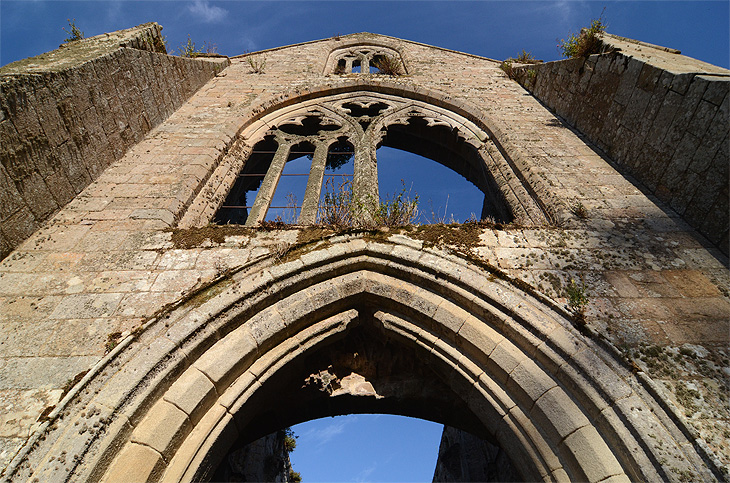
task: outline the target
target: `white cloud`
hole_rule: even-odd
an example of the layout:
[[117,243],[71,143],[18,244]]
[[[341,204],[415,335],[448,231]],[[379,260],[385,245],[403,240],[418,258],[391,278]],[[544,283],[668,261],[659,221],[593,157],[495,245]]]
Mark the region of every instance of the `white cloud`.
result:
[[302,439],[306,438],[316,443],[316,447],[321,447],[337,436],[343,433],[348,422],[346,419],[340,419],[320,429],[313,429],[308,431],[302,435]]
[[195,2],[188,6],[187,10],[193,15],[200,18],[203,22],[210,23],[221,22],[228,14],[228,10],[219,7],[211,5],[209,1],[205,0],[195,0]]
[[359,483],[363,483],[367,482],[370,475],[377,469],[377,463],[373,463],[368,467],[361,471],[354,477],[352,481]]

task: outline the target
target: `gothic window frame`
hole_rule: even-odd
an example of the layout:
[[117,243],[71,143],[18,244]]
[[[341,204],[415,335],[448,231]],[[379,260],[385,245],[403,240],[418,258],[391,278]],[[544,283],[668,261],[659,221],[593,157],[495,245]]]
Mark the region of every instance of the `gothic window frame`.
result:
[[[227,169],[236,172],[228,177],[225,185],[206,187],[217,195],[198,196],[179,226],[199,226],[211,222],[233,186],[233,181],[246,162],[246,157],[257,143],[267,137],[277,139],[277,149],[246,222],[246,226],[256,226],[265,220],[267,210],[292,145],[307,141],[316,147],[297,225],[316,224],[326,160],[331,145],[344,138],[353,147],[354,167],[352,190],[356,197],[379,199],[376,150],[388,136],[388,130],[411,129],[411,121],[416,118],[426,129],[440,128],[473,154],[470,159],[457,157],[455,162],[460,163],[461,171],[438,159],[432,158],[464,176],[485,194],[485,208],[488,201],[501,210],[496,221],[513,221],[525,225],[542,225],[548,222],[546,215],[524,185],[487,131],[475,122],[449,109],[421,100],[373,91],[354,90],[349,92],[307,99],[271,111],[250,124],[234,143],[234,147],[221,164],[225,165],[228,157],[234,158]],[[310,118],[316,118],[320,126],[334,126],[330,129],[307,133],[284,132],[282,126],[304,125]],[[483,176],[483,181],[475,181],[477,176]]]
[[400,51],[390,46],[380,44],[368,43],[355,43],[335,49],[331,51],[325,64],[323,74],[328,75],[337,75],[358,74],[353,72],[353,68],[356,62],[360,68],[360,74],[371,74],[369,67],[373,65],[375,59],[380,56],[390,56],[398,60],[403,69],[403,73],[407,74],[409,70]]

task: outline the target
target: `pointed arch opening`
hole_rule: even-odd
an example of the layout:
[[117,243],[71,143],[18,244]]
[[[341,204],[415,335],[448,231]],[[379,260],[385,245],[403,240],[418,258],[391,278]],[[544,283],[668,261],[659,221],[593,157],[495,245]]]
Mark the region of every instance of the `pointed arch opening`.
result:
[[[333,156],[346,145],[353,163],[350,189],[354,199],[378,201],[380,192],[376,151],[381,146],[407,151],[437,162],[461,176],[482,193],[481,199],[473,204],[461,221],[466,221],[473,213],[476,220],[487,219],[502,223],[516,221],[523,223],[544,216],[517,176],[510,174],[511,168],[487,132],[472,121],[448,109],[427,102],[381,93],[355,91],[310,99],[272,111],[248,127],[239,138],[248,145],[266,137],[274,139],[278,146],[254,203],[244,215],[231,214],[235,206],[250,206],[232,203],[228,198],[221,206],[226,213],[217,215],[216,220],[245,220],[245,225],[252,226],[276,216],[287,222],[301,225],[316,223],[323,189],[318,182],[322,170],[331,172]],[[272,200],[281,180],[291,149],[303,143],[310,145],[308,155],[312,160],[309,172],[315,176],[302,195],[286,202]],[[206,199],[199,196],[195,203],[207,203]],[[229,196],[238,196],[236,190],[229,189]],[[293,205],[288,216],[283,214],[289,205]],[[427,217],[419,222],[435,221]],[[195,213],[208,211],[196,208]],[[420,169],[428,169],[428,162]],[[296,173],[304,178],[307,173]],[[335,182],[331,188],[339,188]]]

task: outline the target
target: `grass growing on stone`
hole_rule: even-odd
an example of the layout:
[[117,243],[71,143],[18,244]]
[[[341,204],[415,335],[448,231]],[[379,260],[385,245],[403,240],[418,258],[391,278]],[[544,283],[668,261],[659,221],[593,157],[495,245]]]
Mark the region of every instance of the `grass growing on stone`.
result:
[[229,236],[234,236],[251,235],[256,230],[240,225],[209,225],[204,227],[197,227],[185,229],[168,229],[172,234],[171,240],[175,248],[180,249],[188,249],[200,247],[208,240],[212,244],[221,244],[225,242],[225,238]]
[[600,53],[602,46],[602,42],[600,39],[600,35],[605,32],[607,27],[602,18],[597,19],[592,19],[590,28],[583,28],[580,33],[576,34],[571,33],[567,39],[560,39],[558,43],[558,49],[563,57],[570,58],[578,58],[587,57],[593,54]]

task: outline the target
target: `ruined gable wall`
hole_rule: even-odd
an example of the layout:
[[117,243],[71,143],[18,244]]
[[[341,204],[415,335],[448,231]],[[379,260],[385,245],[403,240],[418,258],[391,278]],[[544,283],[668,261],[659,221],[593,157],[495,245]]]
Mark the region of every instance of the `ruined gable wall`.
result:
[[730,99],[730,71],[682,56],[678,52],[607,35],[603,41],[616,52],[548,63],[529,67],[537,74],[523,77],[522,82],[526,88],[635,177],[652,193],[675,210],[691,225],[727,254],[730,242],[728,238],[729,208],[728,174],[730,145],[728,134]]
[[[394,40],[406,57],[410,75],[402,77],[322,75],[326,55],[343,42],[334,39],[264,52],[268,64],[263,74],[253,73],[244,58],[233,59],[223,76],[214,78],[111,167],[0,265],[0,397],[9,409],[0,415],[0,467],[6,467],[39,425],[38,415],[59,401],[65,384],[100,360],[109,341],[137,337],[138,329],[169,303],[175,303],[226,271],[295,244],[304,230],[239,233],[225,226],[197,239],[196,231],[169,231],[188,210],[192,198],[217,184],[223,197],[236,171],[226,164],[228,150],[237,133],[263,111],[318,94],[325,89],[400,89],[407,95],[438,91],[437,104],[471,106],[498,136],[500,145],[539,195],[562,208],[562,227],[480,228],[471,250],[476,257],[563,304],[567,281],[573,277],[587,284],[592,299],[587,314],[589,326],[616,343],[635,350],[626,354],[645,370],[643,344],[667,346],[677,355],[682,344],[720,348],[717,358],[726,357],[729,277],[723,262],[697,242],[691,229],[671,212],[665,213],[521,88],[498,69],[499,62]],[[692,412],[704,437],[722,439],[719,427],[725,428],[725,405],[717,404],[716,413]],[[712,374],[695,372],[691,380],[710,406],[716,401],[701,381],[709,381],[708,387],[727,384],[712,365]],[[661,397],[673,402],[677,375],[653,372]],[[144,344],[155,339],[166,348],[165,331],[143,331]],[[578,201],[588,208],[588,218],[573,217],[567,207]],[[393,237],[412,244],[407,234]],[[119,394],[130,387],[119,385]],[[683,364],[695,361],[685,356]]]
[[108,166],[165,119],[206,82],[227,65],[227,59],[193,59],[167,56],[158,24],[147,24],[135,28],[69,43],[54,51],[10,64],[0,69],[0,214],[0,259],[4,257],[51,216],[75,197]]

